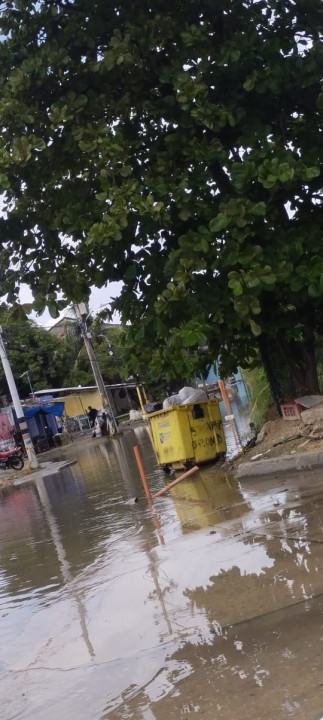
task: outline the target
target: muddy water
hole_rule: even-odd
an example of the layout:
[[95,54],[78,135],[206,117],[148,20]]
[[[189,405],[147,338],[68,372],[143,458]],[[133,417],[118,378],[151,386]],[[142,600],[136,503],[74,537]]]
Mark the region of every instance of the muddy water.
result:
[[321,472],[240,484],[211,467],[200,470],[199,476],[174,488],[171,495],[156,502],[154,513],[147,505],[133,458],[133,445],[140,445],[153,491],[164,484],[164,475],[157,467],[146,429],[137,428],[112,441],[90,439],[66,449],[65,456],[78,462],[58,474],[0,495],[0,678],[1,720],[125,720],[161,720],[190,717],[227,720],[254,720],[262,718],[318,720],[322,717],[323,581],[323,502]]

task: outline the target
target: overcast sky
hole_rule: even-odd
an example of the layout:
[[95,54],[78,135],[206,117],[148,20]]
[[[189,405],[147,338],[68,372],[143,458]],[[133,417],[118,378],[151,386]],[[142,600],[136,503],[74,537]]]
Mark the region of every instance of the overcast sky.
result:
[[[109,283],[108,287],[100,289],[93,287],[91,293],[89,305],[92,312],[98,311],[109,304],[112,298],[117,297],[120,292],[122,284],[119,282]],[[45,327],[48,327],[57,321],[51,317],[47,311],[40,316],[33,313],[30,317],[39,324]],[[33,298],[30,290],[27,285],[22,285],[20,295],[22,303],[32,302]]]

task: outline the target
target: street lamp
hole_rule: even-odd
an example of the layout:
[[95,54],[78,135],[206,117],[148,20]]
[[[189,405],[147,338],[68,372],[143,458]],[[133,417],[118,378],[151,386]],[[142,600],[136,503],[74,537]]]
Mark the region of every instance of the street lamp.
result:
[[100,340],[105,340],[108,345],[109,350],[108,351],[109,356],[114,356],[115,353],[114,352],[110,341],[105,335],[101,334],[97,335],[96,339],[102,341]]
[[30,389],[33,401],[35,400],[35,396],[31,382],[29,371],[26,371],[20,375],[20,378],[23,378],[25,375],[27,378]]

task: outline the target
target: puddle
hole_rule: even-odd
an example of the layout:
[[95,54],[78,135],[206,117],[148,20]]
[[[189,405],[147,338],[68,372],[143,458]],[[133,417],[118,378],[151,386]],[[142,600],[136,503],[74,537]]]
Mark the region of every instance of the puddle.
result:
[[77,463],[34,484],[4,491],[0,496],[0,689],[3,720],[56,720],[57,716],[74,720],[145,720],[193,717],[224,720],[316,718],[321,714],[323,553],[323,501],[320,473],[301,473],[294,477],[241,484],[212,467],[204,467],[195,478],[183,482],[149,509],[133,457],[133,446],[139,444],[152,491],[160,490],[166,478],[157,466],[146,428],[139,427],[112,441],[86,441],[63,451],[67,459],[75,458]]

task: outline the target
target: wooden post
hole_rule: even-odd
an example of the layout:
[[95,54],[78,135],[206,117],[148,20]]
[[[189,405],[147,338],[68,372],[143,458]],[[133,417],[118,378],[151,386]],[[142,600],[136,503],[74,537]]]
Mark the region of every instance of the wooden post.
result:
[[138,466],[141,477],[141,478],[146,495],[150,503],[152,500],[152,498],[148,482],[143,465],[140,453],[138,446],[134,446],[134,452]]
[[226,390],[224,382],[222,380],[218,380],[218,384],[221,394],[225,407],[227,411],[228,415],[232,415],[232,410],[228,396]]
[[145,414],[145,412],[142,398],[141,391],[140,387],[137,384],[136,388],[137,394],[139,401],[142,413]]

